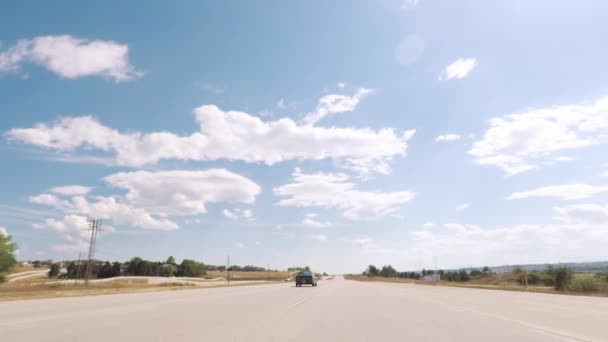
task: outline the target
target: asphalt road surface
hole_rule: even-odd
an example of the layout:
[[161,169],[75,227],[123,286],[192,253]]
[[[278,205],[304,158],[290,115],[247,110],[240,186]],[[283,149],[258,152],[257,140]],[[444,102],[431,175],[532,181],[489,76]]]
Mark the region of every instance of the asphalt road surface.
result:
[[280,341],[488,341],[496,342],[503,341],[608,341],[608,298],[538,294],[401,284],[354,282],[337,277],[333,280],[321,280],[318,287],[295,287],[292,283],[224,288],[111,295],[71,298],[17,301],[0,303],[0,341],[12,342],[57,341],[65,342],[78,341]]

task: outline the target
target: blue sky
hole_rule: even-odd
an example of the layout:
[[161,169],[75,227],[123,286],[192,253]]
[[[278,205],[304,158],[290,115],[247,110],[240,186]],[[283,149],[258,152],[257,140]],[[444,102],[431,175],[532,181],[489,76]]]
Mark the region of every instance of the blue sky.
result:
[[331,272],[358,272],[370,263],[391,264],[399,269],[432,268],[435,257],[440,267],[593,260],[604,259],[608,232],[608,161],[605,156],[608,128],[607,3],[600,1],[507,2],[386,0],[382,1],[232,2],[109,2],[81,5],[70,2],[4,4],[0,11],[0,155],[2,187],[0,194],[0,225],[19,243],[21,259],[75,258],[86,245],[86,217],[102,217],[105,230],[98,243],[98,258],[124,260],[137,255],[148,259],[195,258],[210,263],[223,263],[228,253],[236,264],[270,265],[276,269],[301,264]]

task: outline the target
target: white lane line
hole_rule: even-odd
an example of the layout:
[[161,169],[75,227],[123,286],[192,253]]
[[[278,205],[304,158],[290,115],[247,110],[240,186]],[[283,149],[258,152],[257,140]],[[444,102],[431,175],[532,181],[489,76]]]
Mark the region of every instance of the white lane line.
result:
[[302,299],[295,303],[292,307],[296,306],[304,302],[310,298],[309,296],[308,298],[306,298]]
[[448,305],[440,301],[432,300],[428,300],[428,301],[436,304],[446,309],[447,309],[459,312],[475,314],[480,316],[484,316],[499,320],[524,327],[538,333],[560,339],[561,341],[572,342],[599,342],[601,341],[585,336],[575,336],[570,333],[528,323],[523,321],[502,316],[490,313],[468,308],[457,306]]

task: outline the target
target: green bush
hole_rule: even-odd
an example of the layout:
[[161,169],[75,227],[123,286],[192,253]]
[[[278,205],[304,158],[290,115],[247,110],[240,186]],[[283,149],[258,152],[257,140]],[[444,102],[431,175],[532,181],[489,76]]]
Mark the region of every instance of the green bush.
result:
[[11,242],[11,237],[0,232],[0,283],[4,282],[8,274],[16,264],[15,252],[17,247],[16,244]]
[[581,275],[573,278],[570,284],[570,289],[575,292],[589,293],[596,292],[600,291],[604,285],[601,280],[590,275]]
[[49,278],[56,278],[60,275],[61,271],[61,265],[58,263],[53,263],[50,268],[48,275]]
[[559,291],[563,291],[567,290],[572,280],[573,274],[572,270],[565,266],[561,266],[554,269],[553,272],[555,284],[555,289]]
[[553,275],[546,273],[542,273],[540,276],[540,282],[545,286],[551,286],[551,287],[555,286],[555,280],[553,276]]
[[541,281],[541,275],[537,272],[528,272],[527,275],[527,281],[529,285],[536,285],[540,283]]

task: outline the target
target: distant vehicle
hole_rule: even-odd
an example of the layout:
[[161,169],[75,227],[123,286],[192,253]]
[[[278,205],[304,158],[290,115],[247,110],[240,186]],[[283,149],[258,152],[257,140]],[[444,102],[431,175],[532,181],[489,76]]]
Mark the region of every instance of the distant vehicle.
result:
[[313,287],[317,286],[317,279],[313,272],[307,271],[301,271],[295,276],[296,287],[301,287],[303,283],[304,284],[309,284],[313,286]]

